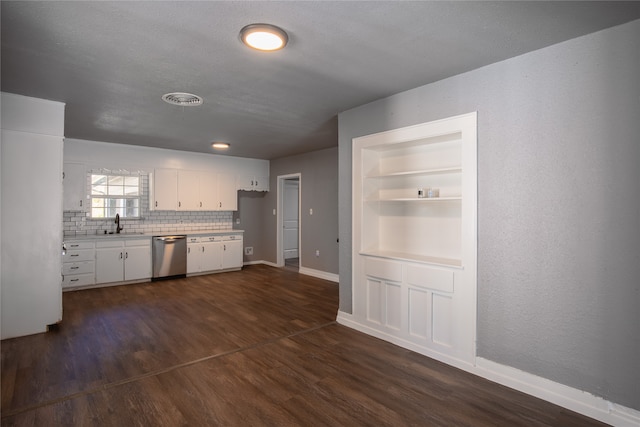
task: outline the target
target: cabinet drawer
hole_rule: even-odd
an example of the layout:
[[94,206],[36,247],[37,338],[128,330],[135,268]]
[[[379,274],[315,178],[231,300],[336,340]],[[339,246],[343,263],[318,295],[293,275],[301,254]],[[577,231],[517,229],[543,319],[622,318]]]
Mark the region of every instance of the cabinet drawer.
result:
[[95,248],[95,242],[93,241],[66,241],[64,243],[68,251],[69,250],[91,249]]
[[63,262],[66,263],[70,262],[87,261],[93,261],[95,256],[95,251],[92,249],[85,249],[83,250],[67,250],[63,257]]
[[207,236],[201,237],[201,242],[219,242],[223,240],[223,236],[219,236],[218,235],[214,236]]
[[149,239],[128,239],[124,241],[125,247],[151,247],[151,240]]
[[64,263],[62,269],[63,275],[84,274],[89,273],[93,274],[95,270],[94,264],[95,265],[94,261],[83,261],[85,262],[80,262]]
[[364,264],[365,275],[382,279],[399,282],[402,281],[402,264],[398,263],[398,262],[380,259],[367,257]]
[[188,244],[193,243],[199,243],[201,242],[201,238],[199,237],[187,237],[187,242]]
[[63,275],[62,288],[69,287],[83,286],[95,284],[95,275],[91,273],[86,274],[70,275]]
[[117,240],[108,239],[96,242],[96,248],[122,248],[123,246],[123,241],[121,240]]
[[409,285],[437,291],[453,293],[454,289],[454,272],[449,270],[440,269],[423,266],[411,265],[406,265],[406,280]]
[[222,240],[225,241],[230,241],[237,240],[241,241],[242,239],[242,235],[224,235],[226,236],[222,236]]

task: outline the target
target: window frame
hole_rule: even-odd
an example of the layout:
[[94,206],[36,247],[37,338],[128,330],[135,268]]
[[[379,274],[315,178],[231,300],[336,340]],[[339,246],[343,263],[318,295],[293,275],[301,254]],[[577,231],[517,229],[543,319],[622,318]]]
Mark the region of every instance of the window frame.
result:
[[[114,219],[117,213],[123,219],[142,219],[142,211],[143,186],[141,174],[129,173],[100,171],[98,172],[91,171],[88,173],[89,211],[89,218],[93,220],[105,220]],[[127,188],[137,188],[136,194],[127,194]],[[137,179],[137,185],[126,185],[131,178]],[[101,185],[95,181],[95,177],[103,177],[104,181]],[[94,213],[101,209],[103,216],[94,216]],[[94,194],[95,188],[102,188],[104,191]],[[119,180],[123,183],[121,184],[111,184]],[[128,216],[127,214],[130,210],[134,211]],[[121,187],[121,194],[117,194],[118,191]],[[133,202],[133,206],[129,206],[129,202]],[[102,200],[101,204],[93,201],[97,201]]]

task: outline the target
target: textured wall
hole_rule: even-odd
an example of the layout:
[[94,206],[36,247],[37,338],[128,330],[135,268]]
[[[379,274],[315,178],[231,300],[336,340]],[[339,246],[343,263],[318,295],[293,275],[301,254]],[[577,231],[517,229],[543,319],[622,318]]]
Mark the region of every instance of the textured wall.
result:
[[640,410],[640,193],[640,20],[582,37],[387,98],[340,114],[339,119],[340,185],[340,310],[351,313],[351,138],[478,110],[478,356],[601,396],[614,402]]
[[[277,207],[277,177],[290,174],[301,173],[301,214],[300,218],[301,226],[301,245],[300,252],[301,266],[312,269],[334,274],[338,274],[338,151],[337,147],[274,160],[270,164],[270,192],[265,196],[263,208],[265,223],[263,238],[266,246],[266,254],[262,259],[275,263],[277,259],[276,228],[276,216],[272,215],[272,210]],[[315,256],[315,249],[320,250],[320,257]],[[309,214],[309,208],[313,209],[313,215]]]

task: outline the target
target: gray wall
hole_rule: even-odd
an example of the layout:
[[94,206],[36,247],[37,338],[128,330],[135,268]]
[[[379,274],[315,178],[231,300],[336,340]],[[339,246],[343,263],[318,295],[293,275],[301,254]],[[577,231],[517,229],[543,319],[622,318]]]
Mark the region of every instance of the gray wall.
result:
[[640,411],[640,140],[640,20],[622,26],[595,33],[406,92],[344,112],[339,116],[340,244],[340,310],[351,313],[351,138],[364,135],[478,110],[478,356],[592,393]]
[[[277,177],[301,172],[301,213],[300,217],[301,231],[301,243],[300,254],[302,267],[338,275],[338,147],[298,155],[270,161],[270,191],[265,196],[262,208],[263,218],[262,238],[265,251],[261,259],[275,263],[277,262],[276,217],[271,212],[277,208]],[[315,256],[315,250],[320,250],[320,257]],[[313,208],[313,215],[309,214],[309,208]]]
[[[267,251],[267,245],[263,235],[266,221],[263,208],[266,192],[246,191],[238,191],[238,210],[233,213],[233,228],[244,230],[243,237],[243,247],[253,247],[253,255],[243,255],[243,262],[259,261],[265,259]],[[240,223],[236,222],[239,218]]]

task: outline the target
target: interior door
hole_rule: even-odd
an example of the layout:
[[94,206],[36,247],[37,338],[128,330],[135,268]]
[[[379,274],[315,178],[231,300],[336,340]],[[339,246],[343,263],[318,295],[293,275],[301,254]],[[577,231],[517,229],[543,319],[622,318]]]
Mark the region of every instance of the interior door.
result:
[[299,238],[299,183],[298,179],[286,179],[283,194],[283,243],[284,259],[299,258],[299,250],[298,246]]

